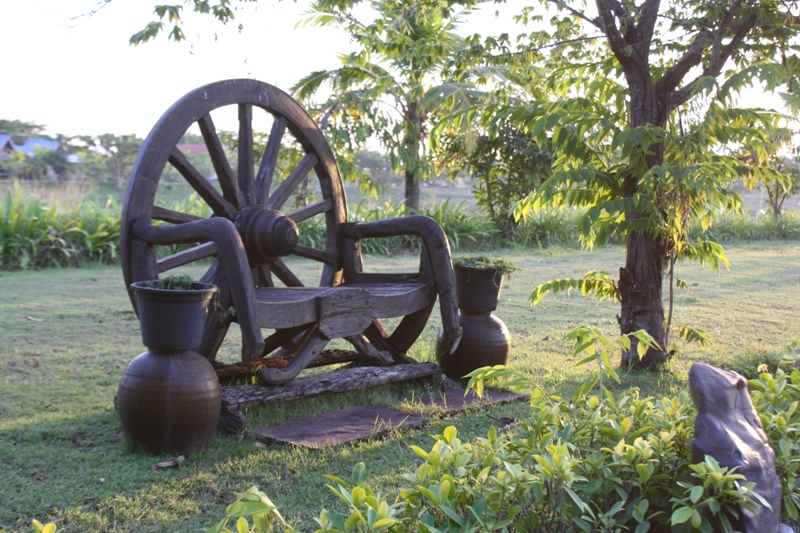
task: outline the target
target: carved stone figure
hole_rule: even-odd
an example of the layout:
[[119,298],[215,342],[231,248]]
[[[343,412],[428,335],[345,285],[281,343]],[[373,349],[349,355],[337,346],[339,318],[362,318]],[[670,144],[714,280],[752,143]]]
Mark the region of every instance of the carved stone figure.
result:
[[763,505],[755,513],[742,509],[738,510],[739,518],[730,520],[734,529],[742,533],[776,533],[780,532],[781,487],[775,468],[775,453],[770,447],[749,394],[745,378],[735,372],[722,370],[702,363],[693,363],[689,373],[690,393],[698,413],[695,423],[695,437],[692,442],[692,458],[694,462],[702,462],[707,454],[713,457],[722,467],[738,467],[737,472],[745,476],[746,480],[755,483],[754,490],[772,505],[772,510]]

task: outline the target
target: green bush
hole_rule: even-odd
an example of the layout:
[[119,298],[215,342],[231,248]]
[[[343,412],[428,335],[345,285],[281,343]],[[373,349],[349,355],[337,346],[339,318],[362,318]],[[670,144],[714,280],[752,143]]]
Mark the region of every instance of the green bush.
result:
[[690,240],[706,240],[721,243],[758,241],[765,240],[777,240],[800,239],[800,213],[788,211],[777,217],[771,215],[761,214],[755,216],[744,213],[725,213],[717,216],[712,226],[706,229],[702,228],[699,223],[694,223],[689,229]]
[[[462,203],[452,205],[448,199],[435,206],[421,209],[418,213],[431,217],[441,225],[447,235],[452,249],[468,250],[496,248],[495,239],[497,232],[492,223],[482,215],[468,212]],[[364,239],[361,243],[363,252],[370,254],[389,255],[419,250],[420,238],[413,236],[397,236],[386,238]],[[363,201],[350,207],[348,213],[348,222],[370,222],[405,216],[407,214],[403,204],[392,204],[387,202],[380,206],[374,207]],[[317,217],[299,223],[300,243],[320,249],[325,247],[326,229],[324,219]]]
[[[490,428],[485,437],[464,443],[453,426],[446,428],[429,449],[410,446],[422,462],[402,475],[402,484],[394,494],[376,492],[365,480],[365,465],[359,462],[348,480],[327,474],[328,486],[340,501],[339,509],[323,509],[318,516],[316,533],[373,532],[472,533],[492,531],[558,533],[586,532],[681,533],[732,532],[729,520],[740,505],[757,512],[763,501],[737,471],[722,467],[710,456],[697,465],[690,462],[695,411],[686,393],[670,398],[641,398],[635,389],[615,395],[602,388],[599,395],[590,394],[597,382],[590,382],[579,388],[570,399],[546,395],[534,388],[529,418],[501,430]],[[783,490],[782,516],[797,525],[800,502],[800,408],[800,371],[795,370],[789,375],[779,369],[774,375],[765,373],[750,382],[753,400],[770,443],[776,453],[776,466]],[[228,507],[227,515],[210,530],[224,532],[233,518],[238,532],[267,533],[280,524],[291,533],[273,503],[254,486]],[[55,532],[55,526],[33,523],[36,532]],[[483,376],[499,375],[497,367],[483,370]]]
[[33,194],[26,194],[16,185],[7,191],[0,204],[0,270],[35,269],[53,266],[75,266],[90,262],[108,263],[116,260],[118,252],[119,232],[119,207],[111,200],[103,203],[93,196],[89,196],[72,208],[57,204],[48,204]]
[[[364,466],[359,464],[349,481],[326,475],[332,483],[329,487],[345,505],[342,511],[323,510],[319,515],[317,533],[382,531],[427,533],[503,531],[534,532],[691,532],[732,531],[730,520],[739,505],[755,511],[765,503],[736,470],[721,467],[711,456],[698,464],[690,463],[695,411],[687,394],[662,399],[640,398],[636,389],[615,396],[604,390],[602,395],[589,395],[596,383],[588,383],[566,399],[534,391],[530,417],[504,433],[491,427],[486,436],[465,444],[452,426],[436,437],[430,450],[411,446],[423,463],[403,475],[404,483],[394,496],[373,492],[363,480]],[[776,466],[783,488],[783,516],[796,522],[800,505],[800,438],[800,371],[788,375],[779,369],[775,376],[766,373],[750,383],[755,403],[771,445],[777,453]]]

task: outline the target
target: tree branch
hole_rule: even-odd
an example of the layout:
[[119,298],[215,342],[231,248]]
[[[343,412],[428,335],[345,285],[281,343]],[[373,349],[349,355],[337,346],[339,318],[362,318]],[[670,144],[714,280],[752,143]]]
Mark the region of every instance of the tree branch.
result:
[[658,17],[658,13],[660,4],[660,0],[646,0],[643,4],[640,9],[639,23],[637,25],[637,36],[639,41],[645,44],[648,48],[652,39]]
[[703,55],[703,50],[707,41],[714,36],[709,30],[702,30],[695,38],[689,48],[676,64],[668,69],[656,84],[656,92],[660,94],[666,94],[673,90],[680,84],[684,77],[690,70],[701,62]]
[[[585,21],[602,30],[599,19],[593,19],[589,17],[584,13],[573,8],[567,5],[559,6],[559,8],[565,9],[578,18]],[[548,0],[549,2],[557,5],[559,4],[559,0]]]
[[600,28],[604,33],[611,49],[614,54],[624,68],[630,68],[635,66],[635,62],[631,58],[625,51],[627,45],[615,24],[615,20],[614,7],[622,8],[616,0],[596,0],[600,23]]
[[[722,48],[715,63],[713,60],[710,63],[697,78],[683,87],[673,92],[670,96],[668,102],[669,107],[673,109],[678,106],[686,102],[691,97],[691,93],[694,86],[701,78],[710,76],[716,77],[720,74],[725,63],[733,54],[738,48],[746,35],[755,25],[757,21],[757,16],[754,12],[741,25],[735,28],[735,32],[729,43]],[[681,81],[676,80],[676,85]]]

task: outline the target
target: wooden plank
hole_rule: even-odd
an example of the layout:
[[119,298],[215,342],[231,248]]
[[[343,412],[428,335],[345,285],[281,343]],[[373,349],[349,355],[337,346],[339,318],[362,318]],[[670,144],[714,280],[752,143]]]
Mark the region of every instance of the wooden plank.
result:
[[285,215],[297,223],[329,210],[333,208],[333,201],[330,199],[326,199],[310,205],[302,207],[290,212]]
[[254,166],[253,140],[252,117],[252,105],[248,103],[240,103],[238,107],[239,130],[238,143],[238,185],[244,201],[247,206],[255,203],[255,189]]
[[181,151],[175,148],[169,158],[169,161],[187,181],[192,187],[206,202],[211,208],[216,215],[227,218],[232,221],[235,219],[238,213],[237,209],[221,195],[217,191],[206,179],[188,160]]
[[282,183],[277,187],[275,191],[269,198],[266,204],[270,209],[280,210],[283,205],[288,199],[318,161],[317,155],[313,153],[307,153],[303,158],[298,165]]
[[199,126],[211,159],[225,199],[237,208],[243,208],[245,204],[240,194],[232,171],[223,147],[217,135],[213,121],[210,114],[206,113],[197,122]]
[[355,273],[353,277],[353,283],[361,284],[396,283],[423,282],[420,273],[416,272],[410,273],[362,273]]
[[197,216],[176,211],[159,206],[153,206],[151,217],[153,219],[171,223],[174,224],[181,224],[203,219]]
[[230,410],[318,396],[323,394],[343,392],[382,385],[402,381],[432,377],[440,374],[438,366],[432,362],[404,365],[395,365],[387,367],[361,367],[335,370],[325,374],[296,378],[290,382],[280,386],[249,385],[237,387],[222,387],[222,403]]
[[287,119],[282,116],[275,116],[265,151],[256,177],[257,191],[257,198],[256,203],[260,204],[264,204],[271,188],[274,174],[281,145],[281,141],[286,129],[287,123]]
[[190,248],[163,258],[157,261],[159,274],[195,261],[217,254],[219,250],[216,244],[212,242],[209,242]]

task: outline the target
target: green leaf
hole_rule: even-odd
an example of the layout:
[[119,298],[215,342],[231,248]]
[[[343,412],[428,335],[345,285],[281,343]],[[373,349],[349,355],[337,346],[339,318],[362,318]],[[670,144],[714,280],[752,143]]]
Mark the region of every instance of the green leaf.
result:
[[685,522],[689,520],[693,515],[694,511],[691,507],[687,507],[683,506],[685,507],[680,507],[674,511],[672,515],[670,520],[670,524],[674,526]]

